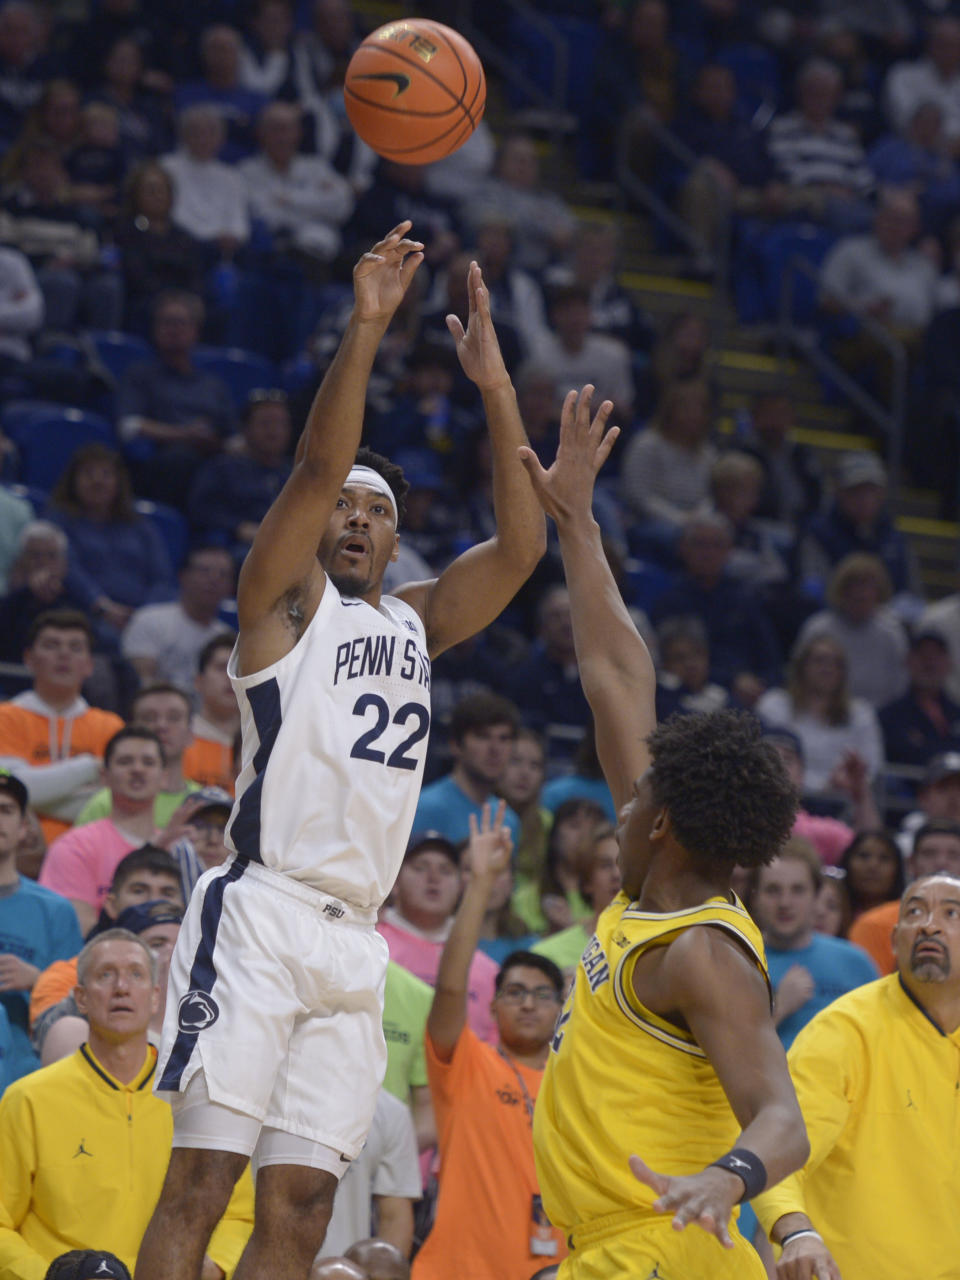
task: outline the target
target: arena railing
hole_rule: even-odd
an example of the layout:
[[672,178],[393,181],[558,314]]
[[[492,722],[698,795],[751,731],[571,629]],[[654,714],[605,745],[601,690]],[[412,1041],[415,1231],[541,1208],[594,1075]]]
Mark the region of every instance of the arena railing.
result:
[[455,0],[450,18],[443,17],[469,40],[486,67],[495,69],[499,77],[508,85],[523,92],[534,104],[532,108],[511,113],[513,123],[518,126],[544,130],[557,147],[576,127],[576,120],[568,108],[569,68],[569,51],[565,39],[546,17],[524,0],[511,0],[511,15],[524,21],[548,43],[552,52],[552,82],[549,93],[533,81],[511,61],[509,50],[501,50],[472,21],[473,0]]
[[634,142],[639,132],[645,133],[681,167],[686,178],[703,159],[693,151],[645,104],[641,104],[626,115],[618,131],[616,150],[616,175],[620,192],[633,200],[679,241],[694,263],[709,270],[714,282],[712,313],[710,317],[711,346],[721,346],[727,322],[731,247],[732,211],[729,195],[707,169],[706,173],[712,182],[716,204],[716,244],[712,245],[643,177],[636,172],[631,159]]
[[890,403],[882,403],[862,386],[823,346],[820,333],[816,328],[797,324],[794,317],[794,299],[797,277],[802,274],[814,283],[819,283],[820,271],[803,257],[796,255],[787,260],[781,282],[777,337],[777,357],[783,362],[791,351],[805,359],[821,377],[832,382],[857,409],[876,426],[885,439],[890,501],[896,507],[901,478],[908,380],[908,357],[905,345],[884,326],[873,318],[861,314],[838,299],[832,299],[832,305],[844,315],[857,321],[861,329],[886,352],[890,360]]

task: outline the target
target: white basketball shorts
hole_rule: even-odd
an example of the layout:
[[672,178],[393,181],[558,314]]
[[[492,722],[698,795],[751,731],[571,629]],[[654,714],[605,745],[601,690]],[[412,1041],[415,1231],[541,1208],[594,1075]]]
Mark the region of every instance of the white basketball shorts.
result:
[[269,1126],[335,1149],[351,1160],[359,1154],[371,1124],[386,1063],[381,1004],[389,949],[375,929],[376,913],[358,909],[256,864],[236,859],[203,874],[192,895],[172,958],[155,1089],[175,1105],[196,1072],[202,1071],[209,1099]]

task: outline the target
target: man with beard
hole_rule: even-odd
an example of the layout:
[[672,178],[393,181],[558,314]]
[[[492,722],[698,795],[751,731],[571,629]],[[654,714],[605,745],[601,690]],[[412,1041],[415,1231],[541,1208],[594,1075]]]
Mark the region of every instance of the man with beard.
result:
[[921,1276],[943,1280],[955,1273],[960,1250],[960,1177],[956,1157],[960,1136],[960,1112],[956,1104],[960,1060],[960,878],[940,873],[914,881],[904,893],[894,934],[897,972],[842,996],[813,1019],[797,1036],[788,1058],[812,1149],[805,1167],[753,1200],[757,1216],[773,1241],[783,1249],[776,1272],[778,1280],[866,1280],[882,1276]]
[[339,1177],[363,1147],[387,1062],[381,1019],[387,947],[375,930],[378,911],[394,883],[411,828],[426,755],[431,658],[494,621],[545,552],[545,522],[516,451],[526,441],[515,394],[501,356],[479,267],[469,268],[469,324],[447,319],[461,363],[482,394],[491,435],[497,532],[450,564],[439,578],[383,594],[383,572],[397,555],[406,484],[400,468],[369,451],[357,457],[369,374],[381,340],[424,255],[403,221],[359,261],[354,271],[354,309],[310,411],[289,479],[261,523],[239,577],[239,637],[227,668],[241,709],[242,761],[225,842],[235,855],[203,875],[194,890],[170,967],[169,996],[155,1086],[175,1107],[174,1150],[163,1192],[139,1255],[136,1280],[199,1280],[207,1240],[249,1156],[258,1172],[254,1233],[236,1271],[236,1280],[305,1280],[325,1234]]

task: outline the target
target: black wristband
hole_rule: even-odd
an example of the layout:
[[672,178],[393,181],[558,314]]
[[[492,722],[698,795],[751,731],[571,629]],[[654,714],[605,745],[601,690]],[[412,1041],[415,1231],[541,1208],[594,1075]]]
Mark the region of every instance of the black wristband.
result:
[[719,1167],[735,1174],[744,1182],[745,1189],[741,1201],[749,1201],[763,1190],[767,1182],[767,1173],[764,1165],[757,1155],[745,1148],[735,1148],[713,1162],[710,1167]]

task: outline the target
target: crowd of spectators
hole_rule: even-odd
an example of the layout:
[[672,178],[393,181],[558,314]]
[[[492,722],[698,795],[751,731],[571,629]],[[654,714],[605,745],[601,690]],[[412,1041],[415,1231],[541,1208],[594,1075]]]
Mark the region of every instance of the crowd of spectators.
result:
[[[100,0],[76,23],[26,0],[0,6],[0,722],[0,1094],[0,1272],[41,1280],[58,1254],[111,1247],[117,1276],[132,1265],[171,1141],[166,1103],[148,1102],[169,952],[198,875],[221,862],[237,767],[239,714],[226,669],[235,636],[235,575],[290,467],[304,411],[346,324],[350,263],[391,224],[411,217],[427,257],[380,348],[370,384],[364,439],[402,464],[411,487],[392,584],[430,577],[493,528],[491,465],[479,397],[456,361],[444,316],[465,313],[468,264],[479,261],[531,444],[545,465],[555,453],[562,393],[588,380],[613,402],[623,435],[597,488],[595,512],[619,586],[657,662],[659,717],[741,706],[758,714],[802,794],[791,843],[740,889],[764,930],[784,1044],[835,997],[894,968],[888,928],[906,878],[960,868],[960,593],[928,602],[909,543],[895,524],[882,457],[870,447],[843,452],[826,466],[799,437],[789,396],[776,388],[756,394],[729,436],[721,433],[709,326],[686,310],[657,325],[620,283],[624,243],[609,210],[581,220],[544,177],[545,145],[534,134],[481,127],[459,153],[425,169],[382,162],[352,134],[343,112],[342,73],[364,30],[347,0],[188,4]],[[468,1247],[491,1275],[526,1280],[565,1247],[529,1209],[536,1190],[527,1121],[564,983],[619,885],[612,802],[596,758],[557,548],[497,623],[434,662],[429,767],[404,864],[379,926],[391,953],[383,1020],[390,1061],[369,1144],[345,1177],[316,1277],[392,1277],[442,1275]],[[679,176],[641,117],[629,137],[631,159],[715,249],[727,207],[747,258],[757,230],[811,222],[829,242],[819,293],[827,341],[880,394],[886,370],[868,336],[836,318],[869,315],[904,341],[913,370],[908,466],[954,510],[959,472],[960,18],[917,0],[881,5],[765,6],[742,0],[583,2],[536,7],[592,27],[597,92],[579,120],[584,175],[614,177],[616,128],[643,104],[697,155],[697,165]],[[105,419],[107,436],[81,438],[45,488],[30,482],[28,444],[8,410],[39,399]],[[122,1146],[129,1197],[94,1239],[82,1208],[106,1192],[85,1174],[90,1143]],[[253,1212],[243,1182],[205,1261],[204,1280],[231,1275]],[[468,838],[501,797],[512,856]],[[510,26],[510,6],[488,5],[474,17],[491,34]],[[487,1082],[510,1104],[504,1116],[475,1101]],[[121,1103],[137,1108],[129,1138],[115,1136]],[[508,1198],[517,1240],[498,1246]]]

